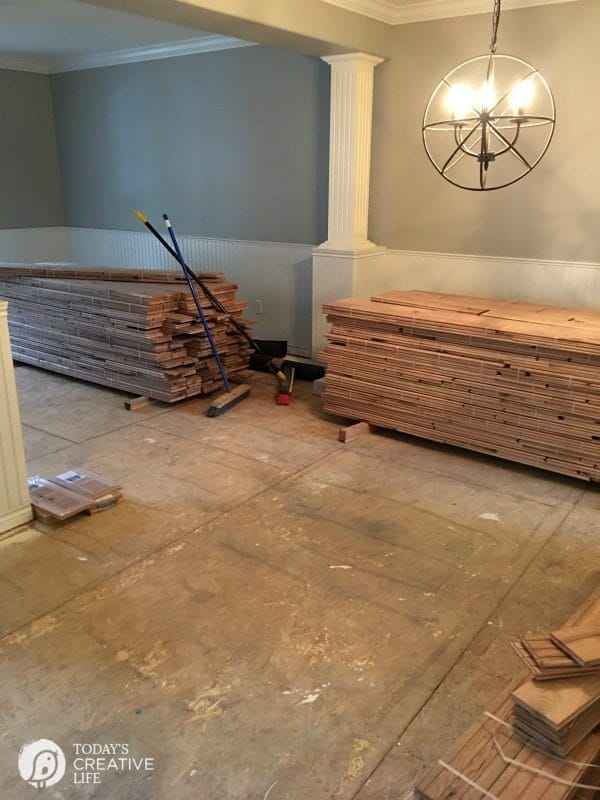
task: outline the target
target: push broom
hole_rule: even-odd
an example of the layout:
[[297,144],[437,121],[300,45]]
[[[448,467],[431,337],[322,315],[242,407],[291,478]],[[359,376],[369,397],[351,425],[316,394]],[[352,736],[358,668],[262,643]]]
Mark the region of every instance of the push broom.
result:
[[[218,368],[226,391],[212,402],[207,412],[207,416],[214,417],[219,416],[244,399],[249,396],[251,389],[247,384],[242,384],[232,389],[221,358],[192,281],[193,274],[185,261],[171,222],[166,212],[163,216],[173,246],[171,247],[154,228],[153,231],[157,237],[173,256],[181,267],[198,313],[199,318],[207,338]],[[152,227],[143,215],[136,210],[136,215],[148,226]]]
[[233,326],[246,340],[253,349],[265,362],[270,371],[278,378],[280,394],[290,392],[290,377],[283,372],[276,359],[269,359],[255,340],[249,335],[247,331],[212,292],[209,288],[187,265],[183,267],[176,251],[150,222],[140,210],[136,209],[134,213],[141,222],[173,258],[187,271],[186,275],[198,285],[214,308],[226,317]]

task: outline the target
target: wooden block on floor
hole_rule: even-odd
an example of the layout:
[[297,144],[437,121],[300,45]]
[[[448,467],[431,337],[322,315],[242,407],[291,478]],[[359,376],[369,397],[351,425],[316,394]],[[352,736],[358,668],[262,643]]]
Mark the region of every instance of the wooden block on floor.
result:
[[124,407],[126,410],[133,411],[139,410],[139,409],[151,404],[153,402],[152,399],[146,396],[140,396],[135,398],[129,399],[124,401]]
[[363,434],[371,432],[371,425],[366,422],[357,422],[357,423],[344,427],[340,428],[338,436],[339,442],[348,443],[354,440]]

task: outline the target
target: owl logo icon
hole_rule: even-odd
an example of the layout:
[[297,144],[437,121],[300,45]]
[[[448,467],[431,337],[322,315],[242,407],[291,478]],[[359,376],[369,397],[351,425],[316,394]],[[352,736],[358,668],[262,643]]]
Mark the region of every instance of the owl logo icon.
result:
[[65,773],[66,765],[64,753],[56,743],[47,739],[42,739],[25,744],[21,749],[18,758],[18,770],[22,779],[38,789],[44,789],[54,785],[62,779]]

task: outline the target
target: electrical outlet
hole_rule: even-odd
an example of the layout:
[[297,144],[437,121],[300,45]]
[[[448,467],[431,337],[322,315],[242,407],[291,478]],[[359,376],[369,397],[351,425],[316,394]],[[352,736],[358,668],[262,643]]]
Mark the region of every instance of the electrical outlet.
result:
[[255,313],[258,314],[262,314],[263,312],[263,301],[260,299],[256,299],[255,302]]

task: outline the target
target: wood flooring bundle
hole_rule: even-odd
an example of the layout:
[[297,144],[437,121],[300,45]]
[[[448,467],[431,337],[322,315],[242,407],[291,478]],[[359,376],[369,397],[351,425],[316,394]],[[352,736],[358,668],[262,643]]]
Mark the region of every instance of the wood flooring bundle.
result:
[[532,681],[526,682],[513,693],[514,709],[514,728],[525,740],[533,740],[543,749],[565,758],[571,751],[586,735],[600,724],[600,674],[577,678],[570,678],[540,684]]
[[[166,402],[172,402],[213,390],[223,383],[187,286],[176,279],[163,284],[144,279],[147,273],[127,273],[130,281],[123,281],[113,274],[106,280],[107,271],[95,271],[103,279],[90,279],[90,270],[82,270],[76,277],[59,275],[15,274],[14,268],[0,268],[0,297],[8,301],[9,327],[13,358],[18,361]],[[223,316],[217,313],[199,291],[203,309],[227,373],[232,374],[247,367],[250,350],[246,341]],[[241,317],[247,305],[236,299],[237,285],[226,281],[221,274],[202,273],[212,291],[242,324],[251,325]]]
[[523,636],[520,641],[513,643],[513,647],[531,672],[535,681],[553,680],[570,677],[579,677],[591,674],[600,674],[600,665],[593,664],[589,666],[583,665],[559,648],[552,640],[549,635],[538,634]]
[[[485,796],[494,800],[596,800],[600,787],[600,729],[591,730],[579,738],[570,751],[567,758],[553,754],[540,747],[537,740],[523,732],[517,734],[514,707],[514,695],[532,700],[532,692],[539,688],[532,682],[521,677],[512,684],[434,767],[423,778],[415,789],[414,795],[417,800],[479,800]],[[574,694],[549,704],[553,709],[553,718],[559,720],[572,719],[575,706],[593,707],[588,695],[580,685],[576,692],[579,700],[573,701]],[[574,625],[600,612],[600,593],[596,592],[573,616],[568,623]],[[559,685],[555,681],[542,686]]]
[[36,518],[49,523],[62,522],[84,511],[91,514],[114,506],[123,498],[120,485],[88,470],[78,469],[64,472],[50,478],[37,475],[28,477],[28,483],[33,510]]
[[342,416],[588,480],[600,481],[600,313],[496,300],[413,291],[387,293],[368,300],[345,299],[323,306],[331,326],[327,346],[321,357],[327,364],[327,383],[323,398],[325,410]]
[[[586,636],[587,632],[595,631],[600,623],[600,601],[592,604],[578,620],[551,634],[549,646],[542,639],[534,637],[524,637],[523,642],[535,661],[542,667],[557,668],[559,664],[576,664],[584,674],[545,682],[529,680],[513,692],[514,727],[519,735],[537,742],[545,750],[564,757],[592,730],[600,725],[600,670],[589,670],[596,666],[598,652],[592,637]],[[568,639],[569,646],[582,647],[582,653],[589,655],[589,663],[577,662],[561,639]]]

